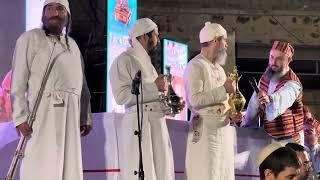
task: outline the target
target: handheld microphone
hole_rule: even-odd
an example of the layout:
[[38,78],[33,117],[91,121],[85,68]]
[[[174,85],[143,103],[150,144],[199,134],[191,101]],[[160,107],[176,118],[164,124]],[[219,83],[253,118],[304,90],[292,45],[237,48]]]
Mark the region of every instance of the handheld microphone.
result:
[[251,86],[256,93],[259,93],[259,89],[255,78],[253,77],[249,77],[249,82]]

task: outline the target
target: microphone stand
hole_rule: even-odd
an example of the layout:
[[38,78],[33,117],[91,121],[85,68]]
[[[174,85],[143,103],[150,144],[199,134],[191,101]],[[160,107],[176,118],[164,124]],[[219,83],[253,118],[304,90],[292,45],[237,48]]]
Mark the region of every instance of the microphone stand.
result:
[[[140,79],[134,79],[132,83],[132,89],[131,93],[135,95],[136,95],[137,114],[138,130],[135,130],[134,133],[138,138],[139,152],[139,169],[138,171],[134,171],[134,175],[138,175],[138,180],[144,180],[144,173],[143,162],[142,145],[141,146],[142,140],[142,125],[140,119],[139,105],[139,101],[138,98],[140,93],[139,89],[141,81],[141,77]],[[140,110],[143,111],[143,109]]]

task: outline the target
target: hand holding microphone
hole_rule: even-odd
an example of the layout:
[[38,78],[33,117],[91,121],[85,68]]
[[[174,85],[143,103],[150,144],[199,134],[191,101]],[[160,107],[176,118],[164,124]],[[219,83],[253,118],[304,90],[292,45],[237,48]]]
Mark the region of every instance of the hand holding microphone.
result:
[[252,88],[253,88],[257,95],[258,99],[258,100],[260,103],[261,104],[266,104],[270,102],[270,97],[264,92],[259,90],[257,83],[254,77],[250,77],[249,80],[249,82]]

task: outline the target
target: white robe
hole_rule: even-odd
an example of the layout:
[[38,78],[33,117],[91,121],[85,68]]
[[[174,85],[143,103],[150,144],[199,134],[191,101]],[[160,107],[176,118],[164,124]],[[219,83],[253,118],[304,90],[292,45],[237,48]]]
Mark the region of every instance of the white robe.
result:
[[39,90],[42,79],[52,53],[51,61],[56,57],[58,57],[53,67],[45,87],[44,93],[39,106],[33,126],[33,133],[27,143],[24,157],[21,164],[20,175],[21,180],[83,180],[80,137],[80,125],[91,124],[90,102],[90,95],[83,76],[81,55],[78,47],[73,39],[69,38],[70,52],[66,50],[65,38],[61,36],[61,41],[57,41],[55,38],[46,36],[43,30],[39,29],[34,29],[21,35],[16,44],[13,60],[13,70],[11,90],[11,96],[13,111],[13,121],[16,126],[26,121],[28,115],[32,110],[34,106],[36,97]]
[[111,67],[109,72],[112,89],[116,102],[121,105],[125,105],[126,109],[126,112],[119,126],[119,131],[117,132],[119,140],[118,149],[119,155],[120,177],[121,180],[131,180],[138,179],[138,176],[134,176],[134,171],[138,171],[139,159],[138,138],[134,135],[134,131],[137,130],[137,121],[136,100],[135,95],[131,94],[132,85],[132,80],[138,70],[142,70],[143,96],[144,101],[143,108],[144,117],[143,120],[142,146],[144,170],[146,180],[173,180],[175,179],[172,149],[165,118],[159,100],[158,102],[159,93],[154,81],[158,75],[151,63],[150,58],[140,44],[138,47],[128,49],[128,50],[116,58]]
[[[226,76],[224,70],[220,65],[211,63],[203,56],[200,54],[189,62],[184,73],[184,80],[187,99],[187,104],[191,110],[192,114],[192,118],[188,135],[186,158],[185,164],[186,168],[185,174],[187,180],[234,180],[234,135],[228,118],[226,118],[226,113],[229,109],[227,102],[228,96],[224,87]],[[199,121],[193,118],[199,116]]]

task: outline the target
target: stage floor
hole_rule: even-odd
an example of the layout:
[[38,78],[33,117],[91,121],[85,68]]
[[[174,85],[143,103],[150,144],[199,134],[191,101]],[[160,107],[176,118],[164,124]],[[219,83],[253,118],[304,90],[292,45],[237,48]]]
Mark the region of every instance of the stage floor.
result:
[[[93,130],[90,135],[82,138],[82,149],[83,155],[84,177],[85,180],[117,180],[120,170],[118,165],[117,132],[117,125],[124,114],[112,113],[95,113],[93,116]],[[264,131],[260,129],[244,128],[234,128],[234,135],[236,139],[235,150],[235,174],[237,180],[249,180],[258,179],[258,169],[255,164],[256,156],[263,147],[271,142],[271,139],[266,135]],[[172,143],[175,164],[176,180],[183,180],[184,174],[184,165],[188,127],[188,121],[167,120],[168,127]],[[0,178],[4,177],[7,171],[14,151],[18,141],[18,137],[11,121],[6,123],[0,123]]]

